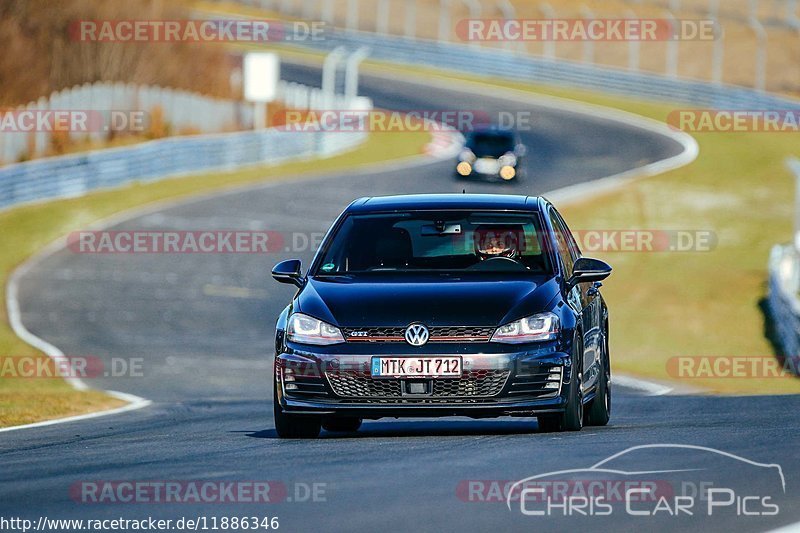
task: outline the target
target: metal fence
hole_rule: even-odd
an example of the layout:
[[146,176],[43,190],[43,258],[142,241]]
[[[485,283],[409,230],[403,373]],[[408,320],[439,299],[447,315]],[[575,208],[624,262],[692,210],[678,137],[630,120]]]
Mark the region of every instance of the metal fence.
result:
[[[130,131],[130,114],[134,112],[145,112],[143,126],[148,127],[155,113],[171,133],[187,132],[212,133],[244,129],[253,126],[253,107],[245,102],[212,98],[191,92],[154,86],[143,86],[122,83],[99,82],[65,89],[13,110],[3,110],[4,113],[27,111],[35,112],[40,115],[49,111],[78,111],[91,113],[91,119],[81,128],[65,128],[63,133],[73,140],[87,137],[94,142],[105,139],[117,129]],[[35,127],[32,131],[3,131],[0,135],[0,161],[8,163],[41,156],[47,154],[54,131]],[[124,117],[124,124],[116,124],[115,117]]]
[[773,321],[777,341],[780,345],[783,353],[792,363],[792,369],[800,375],[800,160],[790,159],[787,164],[796,176],[796,200],[794,238],[793,244],[775,245],[772,250],[769,261],[769,294],[767,299],[768,307]]
[[293,132],[268,129],[267,130],[167,138],[126,147],[94,151],[81,154],[41,159],[0,168],[0,209],[24,202],[79,196],[96,189],[117,186],[136,181],[149,181],[188,173],[231,170],[249,165],[274,164],[296,158],[331,155],[356,146],[366,138],[366,133]]
[[298,42],[304,46],[326,51],[341,46],[354,49],[365,46],[370,48],[373,59],[423,65],[490,77],[595,90],[646,99],[724,109],[796,109],[800,102],[770,93],[739,86],[711,83],[615,68],[520,54],[510,50],[483,48],[461,44],[344,30],[332,30],[326,34],[326,40]]
[[[550,59],[571,59],[588,63],[596,62],[628,68],[633,71],[659,72],[672,77],[680,76],[679,55],[689,53],[700,68],[688,69],[716,83],[726,80],[763,89],[770,80],[772,87],[795,89],[800,85],[800,78],[790,70],[773,65],[767,78],[768,68],[776,56],[791,63],[791,57],[784,49],[796,47],[800,36],[800,0],[649,0],[626,0],[628,5],[612,14],[599,3],[569,4],[536,0],[237,0],[241,3],[301,18],[318,20],[350,31],[367,30],[383,36],[395,35],[410,39],[422,38],[436,40],[442,43],[464,41],[457,28],[466,19],[522,20],[527,19],[575,19],[660,17],[677,29],[684,21],[714,21],[713,53],[697,55],[696,49],[682,49],[678,39],[666,40],[663,51],[635,39],[627,40],[627,53],[621,54],[592,40],[586,40],[578,47],[552,40],[546,41],[503,40],[496,42],[471,41],[474,47],[502,47],[525,53],[539,54]],[[749,43],[745,49],[736,46],[743,38]],[[725,41],[729,41],[735,46],[728,48]],[[603,53],[595,53],[595,48],[602,49]]]
[[[154,127],[153,122],[156,113],[165,130],[164,134],[173,135],[185,133],[214,133],[252,129],[254,120],[254,110],[252,104],[246,102],[213,98],[185,91],[152,86],[140,86],[132,84],[100,82],[70,88],[52,93],[49,98],[42,98],[13,110],[2,110],[0,114],[29,111],[39,114],[51,111],[78,111],[91,113],[91,117],[82,128],[65,128],[64,133],[72,140],[87,139],[98,142],[105,140],[116,131],[141,134]],[[294,109],[370,109],[372,104],[368,99],[334,95],[332,101],[327,101],[320,88],[282,81],[278,85],[277,100]],[[47,155],[55,131],[34,127],[33,131],[1,131],[0,136],[0,162],[10,163]],[[141,130],[132,125],[132,113],[144,113]]]
[[[297,132],[269,129],[212,134],[170,137],[124,147],[96,150],[71,155],[42,158],[0,167],[0,209],[26,202],[78,196],[97,189],[117,186],[134,181],[148,181],[194,172],[229,170],[251,165],[272,164],[303,157],[326,156],[352,148],[365,140],[366,132],[333,132],[311,131]],[[181,91],[121,84],[96,83],[55,93],[49,98],[32,103],[27,108],[62,110],[105,110],[132,111],[161,108],[164,119],[176,129],[194,129],[205,133],[246,127],[252,129],[254,114],[252,103],[212,99]],[[323,95],[321,89],[280,81],[276,100],[293,109],[372,109],[372,102],[367,98]],[[20,149],[28,150],[31,143],[38,147],[48,146],[50,132],[41,131],[32,133],[0,133],[1,153],[11,154]],[[101,138],[110,122],[96,125],[92,134]],[[110,115],[100,114],[106,120]]]
[[774,326],[774,333],[784,355],[791,363],[791,367],[794,372],[799,374],[800,364],[800,298],[798,298],[798,289],[800,285],[800,258],[797,251],[793,245],[775,245],[772,250],[769,262],[769,294],[767,300],[767,304]]

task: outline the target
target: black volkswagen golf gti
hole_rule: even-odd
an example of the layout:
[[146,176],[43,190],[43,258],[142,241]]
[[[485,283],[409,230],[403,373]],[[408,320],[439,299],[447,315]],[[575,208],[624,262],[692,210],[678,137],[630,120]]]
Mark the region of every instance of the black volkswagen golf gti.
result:
[[277,263],[272,272],[277,281],[296,284],[299,290],[277,320],[274,374],[274,418],[279,437],[316,437],[322,428],[331,431],[357,431],[364,418],[464,416],[473,417],[536,416],[541,431],[576,431],[584,425],[606,425],[611,407],[608,312],[599,288],[612,269],[600,260],[582,257],[576,241],[554,206],[542,197],[443,194],[399,196],[357,199],[339,216],[326,235],[305,276],[298,259]]

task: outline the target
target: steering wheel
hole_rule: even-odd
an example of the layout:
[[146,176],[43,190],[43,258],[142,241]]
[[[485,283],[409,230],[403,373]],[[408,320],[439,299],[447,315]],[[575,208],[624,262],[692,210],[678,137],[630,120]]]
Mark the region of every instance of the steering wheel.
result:
[[497,256],[486,259],[474,265],[469,269],[474,270],[487,270],[510,271],[525,271],[529,269],[525,265],[514,259],[502,256]]

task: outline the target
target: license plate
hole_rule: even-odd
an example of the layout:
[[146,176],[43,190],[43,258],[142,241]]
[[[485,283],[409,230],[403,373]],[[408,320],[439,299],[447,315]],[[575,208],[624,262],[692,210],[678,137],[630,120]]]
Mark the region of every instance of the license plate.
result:
[[462,372],[462,361],[460,356],[444,356],[440,357],[373,357],[371,367],[371,377],[460,377]]
[[499,172],[499,164],[497,160],[485,158],[482,158],[475,161],[474,167],[475,171],[479,173],[492,174]]

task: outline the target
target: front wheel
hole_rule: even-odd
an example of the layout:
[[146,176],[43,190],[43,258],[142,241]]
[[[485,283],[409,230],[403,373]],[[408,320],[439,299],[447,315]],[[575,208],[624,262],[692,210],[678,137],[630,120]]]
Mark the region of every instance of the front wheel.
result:
[[607,343],[604,342],[604,353],[601,359],[601,368],[600,375],[598,379],[597,393],[586,411],[585,422],[586,426],[604,426],[608,424],[610,418],[611,408],[610,364],[609,363]]
[[581,370],[582,366],[582,343],[576,340],[574,355],[573,353],[568,399],[564,412],[556,415],[543,415],[536,418],[541,432],[581,431],[583,424],[583,399],[581,389],[582,374]]
[[277,391],[278,383],[276,378],[274,382],[273,406],[275,427],[278,437],[283,438],[315,438],[319,435],[321,428],[321,421],[320,417],[311,415],[298,415],[286,413],[282,408],[278,400]]

